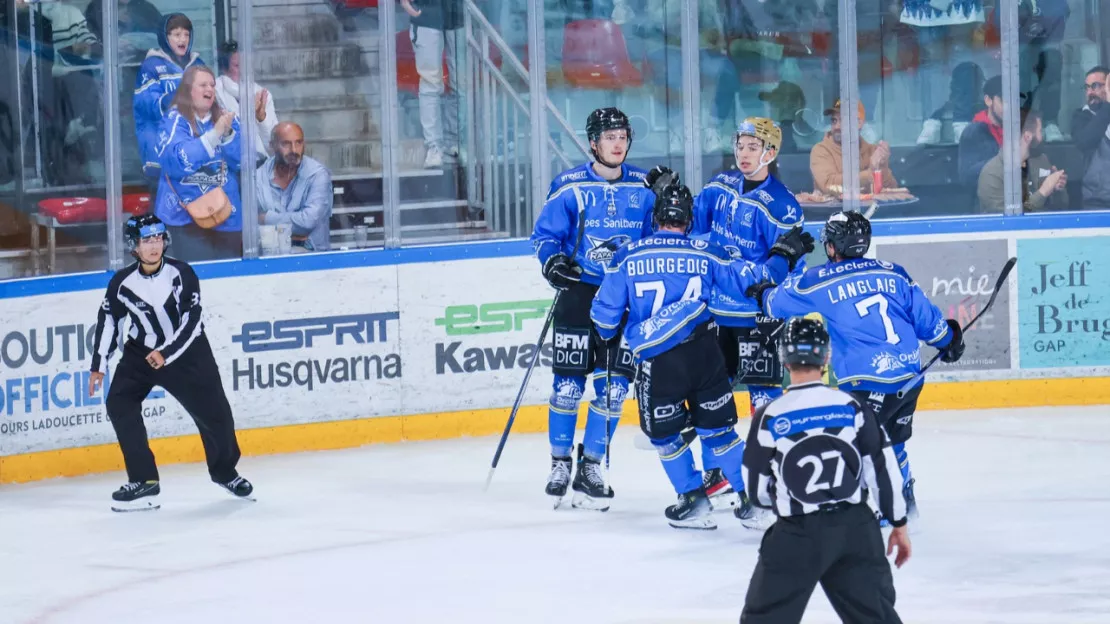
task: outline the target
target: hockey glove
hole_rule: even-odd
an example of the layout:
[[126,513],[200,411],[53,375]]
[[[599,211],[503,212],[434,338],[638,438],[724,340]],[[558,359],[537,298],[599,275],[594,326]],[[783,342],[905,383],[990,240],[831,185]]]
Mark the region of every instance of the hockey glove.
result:
[[764,311],[764,300],[763,300],[765,291],[775,287],[774,282],[764,281],[765,282],[760,282],[748,287],[745,292],[746,296],[756,301],[759,307],[760,311]]
[[678,181],[678,175],[672,170],[666,167],[660,166],[656,166],[646,174],[644,183],[646,187],[650,188],[657,196],[661,194],[662,190],[672,183]]
[[962,329],[957,321],[953,319],[947,319],[948,328],[952,334],[952,338],[950,342],[942,351],[940,359],[944,362],[949,363],[955,363],[961,358],[965,350],[966,346],[963,340],[963,333]]
[[802,230],[801,226],[796,226],[788,232],[780,236],[772,246],[769,252],[770,255],[777,255],[787,259],[790,271],[793,271],[798,261],[807,254],[815,249],[814,239],[812,235]]
[[581,268],[575,265],[567,255],[562,253],[557,253],[549,257],[541,270],[544,277],[552,287],[558,290],[564,290],[581,281]]

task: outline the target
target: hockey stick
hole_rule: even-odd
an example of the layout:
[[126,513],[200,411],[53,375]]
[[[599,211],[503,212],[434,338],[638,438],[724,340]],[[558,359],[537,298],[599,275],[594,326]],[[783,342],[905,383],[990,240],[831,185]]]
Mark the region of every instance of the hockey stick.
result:
[[[520,388],[512,406],[509,417],[498,444],[483,489],[487,491],[494,475],[509,434],[524,397],[530,378],[539,359],[544,341],[553,321],[554,311],[563,291],[559,290],[556,294],[547,315],[539,337],[533,357],[530,362]],[[570,256],[572,260],[576,255],[583,238],[585,215],[585,205],[581,195],[577,188],[573,188],[578,206],[578,218],[577,222],[578,230],[574,247]]]
[[[991,308],[1017,261],[1016,257],[1011,257],[1002,268],[994,289],[987,303],[979,313],[965,326],[961,328],[961,332],[965,333]],[[912,378],[897,391],[897,398],[901,399],[918,383],[923,379],[926,373],[939,359],[946,349],[940,349],[934,357],[923,367],[919,373]]]

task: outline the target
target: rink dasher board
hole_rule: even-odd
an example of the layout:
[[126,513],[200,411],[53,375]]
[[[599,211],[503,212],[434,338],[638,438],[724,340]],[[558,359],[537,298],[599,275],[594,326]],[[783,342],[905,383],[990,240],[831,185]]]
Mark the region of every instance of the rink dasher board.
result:
[[[300,258],[305,270],[206,277],[205,266],[199,267],[206,327],[240,431],[380,418],[381,440],[451,437],[468,431],[463,419],[482,419],[477,432],[484,432],[514,398],[554,292],[539,277],[535,258],[524,255],[319,269]],[[1078,262],[1094,262],[1084,270],[1086,307],[1073,311],[1110,327],[1110,303],[1105,300],[1110,269],[1100,258],[1068,257],[1070,247],[1107,244],[1108,228],[901,235],[875,238],[872,254],[905,256],[910,274],[930,296],[955,296],[968,307],[985,298],[981,287],[1011,254],[1019,263],[997,308],[991,366],[977,370],[941,369],[929,379],[938,382],[974,382],[984,405],[1007,404],[1053,394],[1052,384],[1110,375],[1107,363],[1023,367],[1022,328],[1038,321],[1021,310],[1033,296],[1021,289],[1023,271],[1059,264],[1058,290],[1067,290],[1068,268]],[[4,298],[0,319],[0,457],[113,444],[115,438],[103,409],[104,391],[92,399],[81,396],[87,381],[92,330],[103,291],[99,288]],[[156,390],[143,406],[151,438],[191,437],[196,427],[173,399]],[[551,383],[549,338],[526,396],[525,405],[545,405]],[[1105,383],[1094,383],[1083,402],[1105,402]],[[944,408],[945,396],[965,395],[953,387],[928,405]],[[1022,252],[1031,245],[1045,247],[1024,262]],[[969,359],[976,348],[976,333],[969,336]],[[292,442],[275,446],[279,451],[297,447]],[[812,265],[823,260],[816,254],[808,259]],[[0,481],[10,480],[0,467]]]

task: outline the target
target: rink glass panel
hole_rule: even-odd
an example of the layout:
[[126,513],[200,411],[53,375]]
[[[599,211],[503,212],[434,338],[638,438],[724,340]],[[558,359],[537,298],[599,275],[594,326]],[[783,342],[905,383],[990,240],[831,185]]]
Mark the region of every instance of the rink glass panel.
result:
[[[156,7],[161,13],[184,12],[194,24],[194,48],[209,66],[218,68],[218,46],[232,38],[249,54],[255,82],[272,92],[278,118],[302,124],[308,152],[332,172],[334,208],[329,224],[332,250],[526,237],[537,215],[534,169],[551,174],[586,159],[583,122],[592,108],[616,104],[630,115],[636,136],[629,161],[640,166],[669,165],[697,186],[721,169],[734,167],[728,146],[737,121],[750,114],[768,115],[789,127],[779,163],[783,180],[795,193],[813,190],[808,155],[829,127],[824,111],[841,95],[835,2],[814,3],[816,10],[751,2],[697,2],[696,37],[683,37],[682,4],[671,0],[546,1],[531,7],[522,0],[467,1],[453,58],[458,80],[445,79],[445,98],[457,101],[454,118],[439,121],[458,128],[459,161],[430,167],[409,16],[393,3],[318,3],[307,7],[257,2],[251,6],[253,27],[245,32],[238,23],[239,4],[176,0]],[[1020,3],[1017,31],[997,17],[1001,2],[985,0],[979,19],[943,26],[914,25],[879,0],[858,0],[853,4],[858,35],[857,88],[865,110],[863,137],[889,143],[893,175],[917,202],[881,207],[875,218],[981,215],[975,181],[962,181],[956,123],[984,107],[979,81],[1002,73],[1002,43],[1012,34],[1016,61],[1004,69],[1018,86],[1015,110],[1023,98],[1044,116],[1042,155],[1068,174],[1068,209],[1092,209],[1081,189],[1087,161],[1073,141],[1072,115],[1086,103],[1086,70],[1108,62],[1105,13],[1099,3],[1059,0]],[[150,41],[134,31],[115,36],[85,74],[64,79],[55,75],[47,5],[5,0],[0,11],[0,62],[14,79],[0,93],[0,279],[93,271],[122,266],[127,259],[119,232],[125,209],[149,190],[142,175],[131,107],[136,73]],[[534,146],[529,50],[542,46],[547,109],[544,139]],[[256,207],[243,205],[245,255],[259,256]],[[695,92],[682,88],[682,48],[697,63]],[[684,140],[692,116],[702,134],[696,143]],[[822,221],[830,209],[805,208],[810,222]],[[65,0],[84,17],[90,5],[84,0]],[[929,120],[940,122],[936,137],[925,131]],[[43,206],[58,199],[69,212]],[[706,147],[714,129],[721,144]],[[529,9],[540,26],[529,29]],[[1015,187],[1022,177],[1010,164]],[[108,157],[113,136],[119,151]],[[724,95],[735,90],[731,109]]]

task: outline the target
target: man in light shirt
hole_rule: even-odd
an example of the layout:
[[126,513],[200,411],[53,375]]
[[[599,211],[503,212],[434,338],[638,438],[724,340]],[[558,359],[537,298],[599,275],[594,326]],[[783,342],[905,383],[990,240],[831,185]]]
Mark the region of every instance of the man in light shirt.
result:
[[330,249],[329,222],[333,206],[333,190],[330,173],[322,163],[304,154],[305,146],[303,130],[296,123],[284,122],[276,126],[271,135],[271,148],[274,154],[255,171],[255,183],[260,225],[292,224],[293,244],[309,251],[322,251]]

